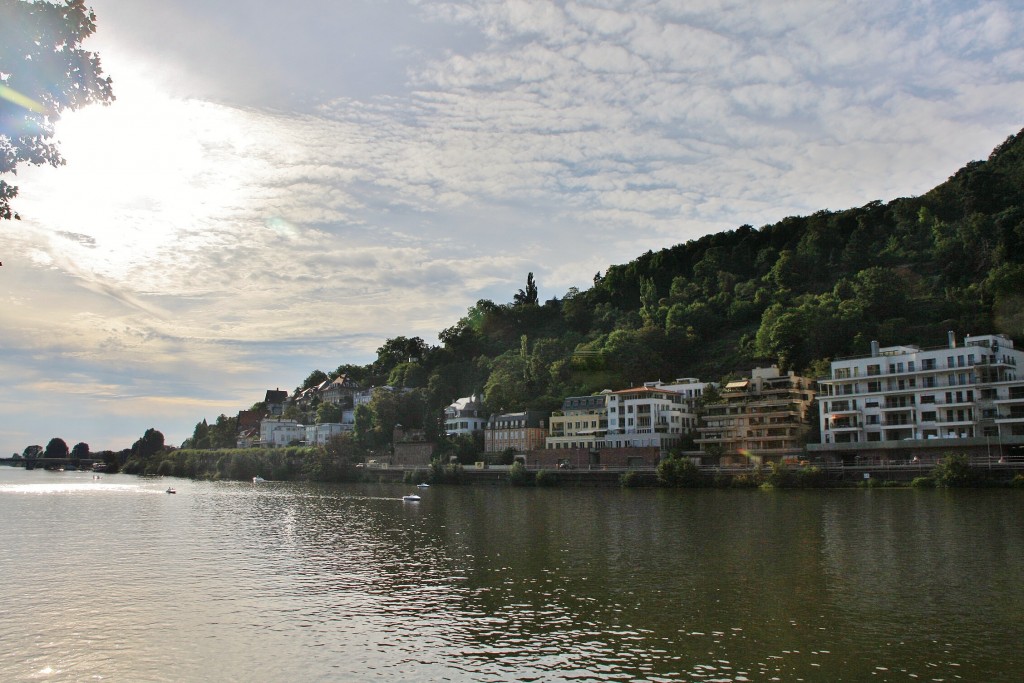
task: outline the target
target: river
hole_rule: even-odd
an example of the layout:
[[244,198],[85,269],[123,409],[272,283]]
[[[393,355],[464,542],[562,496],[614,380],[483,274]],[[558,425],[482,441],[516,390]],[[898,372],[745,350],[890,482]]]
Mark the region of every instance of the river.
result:
[[526,489],[499,486],[431,487],[416,504],[402,501],[410,486],[211,482],[0,468],[0,681],[1020,681],[1024,675],[1024,491],[851,490],[797,491]]

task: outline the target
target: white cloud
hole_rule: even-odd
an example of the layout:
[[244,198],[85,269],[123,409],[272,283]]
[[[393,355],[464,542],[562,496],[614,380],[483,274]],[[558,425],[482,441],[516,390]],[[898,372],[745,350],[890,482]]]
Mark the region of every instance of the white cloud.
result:
[[384,338],[401,334],[432,338],[482,296],[505,302],[533,270],[546,297],[588,285],[594,273],[653,249],[747,223],[761,225],[788,215],[923,192],[1018,129],[1024,91],[1019,35],[1024,10],[1006,2],[936,5],[912,3],[809,3],[493,0],[368,3],[298,2],[286,12],[264,12],[257,0],[244,27],[231,16],[242,4],[186,1],[157,9],[121,0],[96,0],[105,67],[114,76],[118,102],[67,117],[59,129],[68,166],[22,172],[21,223],[10,229],[2,276],[13,285],[0,317],[21,368],[19,386],[29,396],[58,370],[80,376],[72,393],[148,397],[140,411],[175,407],[175,440],[216,406],[247,407],[266,387],[297,384],[313,368],[370,360]]

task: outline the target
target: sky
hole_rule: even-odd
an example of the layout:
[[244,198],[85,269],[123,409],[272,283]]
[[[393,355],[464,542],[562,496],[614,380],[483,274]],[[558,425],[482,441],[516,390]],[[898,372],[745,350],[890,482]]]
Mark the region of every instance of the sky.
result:
[[127,448],[153,426],[174,446],[190,436],[197,422],[248,408],[272,388],[294,389],[312,370],[372,362],[384,340],[401,335],[433,342],[480,298],[506,303],[534,272],[542,301],[587,286],[609,266],[711,233],[923,193],[1024,128],[1024,3],[968,1],[526,0],[92,0],[98,31],[85,42],[112,78],[117,102],[66,114],[56,128],[66,166],[19,169],[18,221],[0,222],[0,451],[6,456],[57,437],[99,450]]

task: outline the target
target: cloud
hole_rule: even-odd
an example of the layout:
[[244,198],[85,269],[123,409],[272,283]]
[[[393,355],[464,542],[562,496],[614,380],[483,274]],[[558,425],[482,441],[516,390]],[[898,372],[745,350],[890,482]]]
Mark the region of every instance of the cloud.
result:
[[286,11],[262,2],[201,3],[190,0],[158,8],[117,0],[96,0],[105,67],[115,78],[116,104],[68,115],[57,130],[69,165],[60,169],[27,169],[20,177],[22,222],[8,230],[3,275],[11,285],[1,318],[11,353],[34,369],[20,386],[47,383],[45,368],[89,377],[76,387],[152,399],[146,410],[196,400],[200,407],[257,401],[261,385],[297,383],[311,368],[369,361],[384,338],[400,334],[431,339],[481,297],[506,302],[532,270],[546,297],[588,286],[595,272],[655,249],[748,223],[759,226],[791,215],[923,192],[1018,129],[1024,84],[1019,36],[1024,12],[1010,3],[829,5],[800,2],[552,2],[541,0],[357,3],[300,2]]

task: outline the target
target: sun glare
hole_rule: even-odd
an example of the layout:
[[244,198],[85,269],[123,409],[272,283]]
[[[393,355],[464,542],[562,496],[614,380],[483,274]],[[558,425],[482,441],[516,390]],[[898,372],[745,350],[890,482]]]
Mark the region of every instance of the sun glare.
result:
[[200,248],[214,238],[217,221],[246,205],[245,195],[254,166],[244,154],[251,144],[247,137],[248,125],[243,112],[201,101],[175,99],[147,84],[128,81],[118,91],[118,101],[107,107],[95,106],[63,115],[55,134],[67,164],[57,169],[32,168],[22,175],[32,180],[23,182],[19,206],[30,223],[64,239],[53,239],[52,250],[89,269],[117,279],[136,276],[154,259],[164,266],[192,248]]

